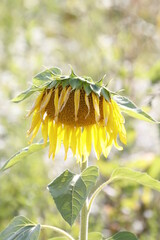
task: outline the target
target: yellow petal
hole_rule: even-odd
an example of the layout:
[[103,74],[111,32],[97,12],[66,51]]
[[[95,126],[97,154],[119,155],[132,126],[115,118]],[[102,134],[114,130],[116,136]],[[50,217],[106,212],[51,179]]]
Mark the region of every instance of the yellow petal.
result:
[[57,123],[58,117],[58,104],[59,94],[59,90],[57,87],[55,90],[54,100],[55,114],[55,120]]
[[45,109],[49,102],[53,91],[51,88],[48,94],[46,90],[46,93],[42,101],[41,100],[40,110],[38,111],[42,112],[46,110]]
[[93,104],[95,111],[95,118],[96,122],[99,122],[100,116],[99,103],[99,99],[92,91],[92,96]]
[[65,161],[67,158],[67,154],[70,144],[71,129],[69,126],[64,125],[64,138],[63,142],[65,150]]
[[62,141],[63,141],[64,134],[64,130],[61,123],[58,124],[57,140],[57,145],[56,152],[57,154],[60,150]]
[[88,112],[86,116],[84,117],[87,118],[90,112],[90,106],[88,97],[86,93],[85,94],[85,102],[87,106],[88,110]]
[[76,129],[76,134],[77,144],[76,151],[76,155],[78,162],[81,161],[82,157],[82,140],[81,133],[82,135],[81,130],[81,129],[82,128],[78,127]]
[[74,97],[75,112],[75,121],[79,120],[78,119],[77,115],[78,115],[79,106],[80,102],[80,90],[78,89],[79,90],[75,90]]
[[49,148],[49,157],[52,155],[53,160],[55,156],[55,153],[57,145],[57,131],[58,127],[57,124],[53,124],[53,122],[50,118],[49,123],[49,130],[48,128],[49,134],[50,145]]
[[60,111],[61,112],[65,106],[69,98],[70,94],[72,90],[71,86],[69,86],[65,93],[64,100],[62,105]]
[[63,88],[60,94],[60,96],[58,102],[58,115],[64,102],[67,91],[65,86],[64,90]]
[[99,159],[102,151],[101,145],[99,143],[99,134],[98,127],[95,123],[92,127],[92,135],[94,148],[96,155],[97,159]]
[[41,124],[41,122],[40,120],[36,126],[33,131],[31,140],[28,142],[31,144],[37,134]]
[[91,151],[92,143],[92,127],[90,126],[86,126],[88,127],[84,127],[84,131],[83,132],[84,136],[84,140],[82,139],[83,146],[85,143],[85,147],[82,148],[86,150],[82,150],[86,153],[87,157],[88,157]]
[[73,155],[74,157],[76,153],[77,142],[76,135],[76,129],[74,126],[71,131],[71,142],[70,143]]
[[31,109],[27,115],[25,116],[28,117],[33,113],[36,108],[38,108],[39,111],[40,104],[42,99],[44,95],[44,92],[41,92],[34,103]]
[[108,121],[110,112],[109,108],[109,104],[105,99],[104,97],[103,100],[103,113],[104,123],[106,127]]
[[31,126],[29,130],[27,132],[28,135],[32,134],[31,133],[37,125],[41,122],[40,115],[36,110],[33,115]]
[[41,131],[42,129],[42,134],[44,141],[44,147],[46,145],[48,137],[48,117],[47,115],[43,123],[42,124]]

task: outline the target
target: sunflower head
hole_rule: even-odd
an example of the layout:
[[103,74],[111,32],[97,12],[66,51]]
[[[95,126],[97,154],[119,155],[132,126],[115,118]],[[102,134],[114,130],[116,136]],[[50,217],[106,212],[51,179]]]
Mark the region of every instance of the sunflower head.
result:
[[117,149],[122,150],[123,148],[117,142],[118,135],[120,140],[124,144],[126,144],[126,131],[124,125],[124,119],[121,113],[121,109],[124,110],[128,103],[124,103],[124,99],[114,93],[109,91],[106,87],[102,85],[102,80],[96,83],[89,77],[79,77],[72,70],[70,76],[64,76],[59,68],[51,68],[36,75],[33,79],[33,86],[29,89],[18,96],[14,101],[18,102],[23,100],[35,92],[39,93],[31,109],[27,115],[28,117],[33,114],[31,126],[27,134],[32,136],[30,141],[31,143],[37,134],[40,127],[41,126],[42,135],[44,140],[44,144],[46,144],[49,137],[49,157],[54,158],[56,153],[60,150],[62,141],[65,149],[65,160],[67,156],[68,149],[71,148],[74,156],[76,156],[77,160],[81,162],[82,156],[87,159],[91,151],[92,144],[93,145],[97,158],[99,159],[102,152],[106,158],[107,157],[113,144],[114,144]]

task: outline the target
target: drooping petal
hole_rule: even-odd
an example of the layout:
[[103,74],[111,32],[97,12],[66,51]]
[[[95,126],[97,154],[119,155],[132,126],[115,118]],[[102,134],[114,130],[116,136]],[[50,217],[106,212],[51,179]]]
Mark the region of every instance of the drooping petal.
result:
[[70,94],[72,90],[72,88],[73,87],[69,86],[65,93],[64,100],[60,110],[60,112],[63,110],[69,98]]
[[25,116],[28,117],[33,113],[36,108],[38,108],[39,111],[40,104],[42,99],[44,95],[44,92],[41,92],[34,103],[31,109],[27,115]]
[[29,142],[31,144],[32,143],[34,139],[37,134],[41,124],[40,120],[36,126],[33,131],[32,136]]
[[89,157],[90,151],[91,153],[92,143],[92,126],[88,126],[84,128],[86,131],[86,150]]
[[33,115],[31,126],[29,130],[27,132],[28,135],[30,135],[36,126],[41,122],[40,115],[37,111],[36,109]]
[[59,114],[58,110],[58,106],[59,94],[59,90],[57,87],[55,90],[54,100],[55,114],[55,120],[57,123],[58,117],[58,112]]
[[46,145],[48,137],[48,117],[47,115],[45,119],[42,123],[42,127],[41,127],[43,139],[44,139],[44,147]]
[[92,126],[92,130],[93,142],[94,148],[96,155],[97,159],[99,159],[102,151],[101,146],[99,143],[99,139],[100,141],[99,136],[98,126],[95,124]]
[[85,94],[85,102],[87,106],[88,110],[88,112],[86,116],[85,115],[85,120],[87,118],[90,113],[90,105],[88,97],[86,93]]
[[67,87],[63,88],[60,94],[60,96],[58,102],[58,115],[60,111],[62,106],[63,106],[64,101],[67,94],[67,89],[65,88]]
[[50,158],[53,152],[54,137],[53,132],[54,132],[53,129],[53,120],[51,119],[49,119],[48,128],[49,142],[50,142],[49,145],[49,158]]
[[65,125],[64,128],[64,138],[63,142],[65,150],[65,161],[67,157],[67,154],[70,144],[71,131],[69,130],[71,130],[70,126]]
[[82,134],[81,129],[82,128],[78,127],[76,129],[76,136],[77,142],[76,153],[77,161],[80,162],[81,162],[82,158],[82,140],[81,136]]
[[57,138],[57,142],[56,153],[58,153],[59,152],[61,147],[61,143],[63,142],[64,136],[64,131],[63,127],[61,123],[58,124]]
[[96,96],[92,91],[92,99],[95,112],[95,119],[98,124],[100,117],[99,100],[98,96]]
[[80,102],[80,91],[78,88],[76,91],[75,89],[74,98],[75,112],[75,121],[79,120],[78,119],[77,115],[78,115],[79,106]]
[[42,101],[41,100],[40,110],[38,111],[43,112],[44,112],[45,109],[50,100],[53,90],[54,89],[50,89],[49,93],[46,92],[46,93]]
[[76,153],[77,142],[76,133],[76,128],[74,127],[72,127],[71,132],[71,139],[70,144],[72,151],[74,157]]
[[103,117],[105,126],[106,126],[108,121],[110,112],[109,108],[109,104],[105,99],[104,97],[103,99]]

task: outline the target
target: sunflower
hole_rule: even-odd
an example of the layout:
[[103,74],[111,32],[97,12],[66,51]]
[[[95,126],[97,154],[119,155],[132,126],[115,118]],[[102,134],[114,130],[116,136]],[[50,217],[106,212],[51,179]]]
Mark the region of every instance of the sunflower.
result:
[[64,76],[60,74],[59,69],[55,68],[44,71],[34,78],[34,85],[27,94],[27,96],[38,90],[39,94],[27,116],[28,117],[33,114],[31,126],[27,133],[31,138],[30,143],[32,142],[41,127],[42,134],[45,146],[49,137],[49,157],[54,158],[56,153],[60,150],[61,144],[63,142],[65,153],[65,159],[67,158],[67,154],[69,147],[72,151],[74,157],[76,155],[77,161],[81,161],[82,157],[85,161],[89,156],[93,145],[97,159],[100,158],[101,152],[107,158],[113,144],[119,150],[124,149],[117,142],[118,135],[120,140],[124,144],[126,144],[126,131],[124,125],[125,121],[122,115],[119,107],[115,100],[112,97],[108,89],[102,86],[102,80],[95,84],[90,77],[79,77],[73,72],[68,76]]

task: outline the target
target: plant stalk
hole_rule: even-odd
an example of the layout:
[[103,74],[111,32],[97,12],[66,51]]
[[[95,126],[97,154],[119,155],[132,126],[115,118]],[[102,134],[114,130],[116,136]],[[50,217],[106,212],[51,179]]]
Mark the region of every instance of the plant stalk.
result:
[[[88,197],[85,202],[81,211],[80,222],[80,240],[88,240]],[[88,166],[88,161],[87,159],[84,163],[82,158],[82,161],[81,172],[85,170]]]

